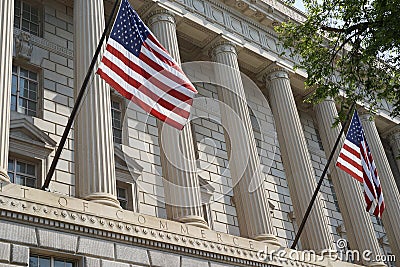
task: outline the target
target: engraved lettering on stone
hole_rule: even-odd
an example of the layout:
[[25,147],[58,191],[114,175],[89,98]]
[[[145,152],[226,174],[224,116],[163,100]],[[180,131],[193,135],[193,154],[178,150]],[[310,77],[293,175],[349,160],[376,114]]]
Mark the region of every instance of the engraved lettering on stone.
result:
[[164,224],[162,220],[160,220],[160,229],[163,229],[168,230],[167,221],[164,222]]
[[189,235],[189,231],[188,226],[184,225],[181,225],[181,233]]
[[201,234],[202,238],[206,238],[205,231],[203,228],[201,231]]
[[27,188],[25,188],[21,187],[21,188],[23,191],[23,197],[26,198],[26,192],[30,190]]
[[123,210],[117,210],[116,213],[116,217],[119,219],[123,219]]
[[236,246],[240,245],[238,243],[238,238],[237,237],[233,237],[233,242]]
[[220,233],[217,233],[217,239],[219,242],[223,242],[222,239],[222,237]]
[[88,202],[83,202],[83,210],[84,212],[87,211],[88,207]]
[[254,249],[253,242],[251,241],[249,241],[249,245],[250,249]]
[[146,219],[143,215],[139,215],[138,218],[138,222],[141,224],[145,224],[146,223]]
[[67,199],[64,197],[60,197],[58,200],[59,205],[62,207],[66,207],[68,203]]

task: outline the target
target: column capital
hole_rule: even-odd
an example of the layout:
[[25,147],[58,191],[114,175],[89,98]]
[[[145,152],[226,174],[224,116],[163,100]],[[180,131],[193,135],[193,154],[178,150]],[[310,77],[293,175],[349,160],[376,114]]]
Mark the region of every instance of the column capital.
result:
[[147,23],[150,28],[154,23],[155,23],[163,21],[166,22],[173,24],[176,24],[175,14],[172,12],[166,9],[157,9],[149,14],[147,17]]
[[287,68],[274,64],[274,65],[268,68],[265,72],[263,76],[263,80],[268,83],[269,82],[276,79],[289,79],[289,76],[290,72]]
[[236,57],[237,55],[237,51],[236,44],[231,41],[224,39],[217,41],[213,44],[211,46],[209,50],[209,54],[212,59],[215,59],[216,56],[221,53],[231,53],[235,54]]

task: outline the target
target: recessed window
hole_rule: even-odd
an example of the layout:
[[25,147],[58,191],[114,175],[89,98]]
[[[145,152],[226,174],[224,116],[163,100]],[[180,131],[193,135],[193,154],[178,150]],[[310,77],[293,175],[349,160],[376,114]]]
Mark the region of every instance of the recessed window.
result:
[[128,210],[128,193],[126,188],[118,187],[117,188],[117,198],[119,202],[121,207],[126,210],[127,208]]
[[30,187],[37,187],[37,166],[33,163],[12,158],[9,158],[8,163],[8,174],[12,183]]
[[25,1],[15,0],[14,11],[14,27],[35,35],[38,36],[40,35],[40,13],[38,7],[30,4]]
[[76,265],[74,261],[72,261],[64,259],[60,259],[52,257],[39,256],[33,255],[34,256],[30,256],[29,263],[29,267],[75,267]]
[[38,74],[35,72],[26,69],[19,66],[13,66],[12,71],[12,79],[11,102],[11,110],[24,114],[31,116],[36,116],[38,107]]
[[111,103],[112,121],[113,135],[114,143],[121,144],[122,142],[122,103],[118,101],[114,100],[111,100]]

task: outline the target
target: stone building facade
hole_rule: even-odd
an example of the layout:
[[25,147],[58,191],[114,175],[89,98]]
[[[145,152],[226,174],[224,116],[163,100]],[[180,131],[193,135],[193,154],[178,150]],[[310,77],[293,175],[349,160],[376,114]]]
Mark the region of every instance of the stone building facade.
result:
[[[171,1],[131,0],[132,5],[164,46],[181,66],[199,92],[194,102],[191,121],[181,133],[161,124],[108,86],[94,74],[90,80],[88,90],[62,154],[48,192],[40,190],[74,104],[74,100],[82,83],[114,2],[107,0],[2,0],[0,4],[0,91],[0,266],[52,266],[56,267],[163,266],[354,266],[358,264],[372,266],[396,266],[393,255],[400,259],[400,159],[400,119],[389,117],[389,108],[380,110],[372,120],[367,112],[362,115],[364,127],[379,172],[387,207],[381,221],[365,213],[361,185],[332,165],[296,250],[290,250],[297,229],[338,134],[340,128],[330,128],[337,112],[335,103],[328,100],[314,107],[305,105],[302,100],[310,93],[303,86],[305,73],[292,67],[298,59],[282,55],[283,49],[273,29],[274,25],[287,19],[304,20],[301,12],[278,1],[216,0],[175,0]],[[339,255],[352,250],[371,251],[371,258],[386,262],[348,259],[334,260]],[[267,258],[260,251],[279,251],[280,255]],[[311,250],[326,257],[309,258],[305,250]],[[329,255],[328,250],[338,251]]]

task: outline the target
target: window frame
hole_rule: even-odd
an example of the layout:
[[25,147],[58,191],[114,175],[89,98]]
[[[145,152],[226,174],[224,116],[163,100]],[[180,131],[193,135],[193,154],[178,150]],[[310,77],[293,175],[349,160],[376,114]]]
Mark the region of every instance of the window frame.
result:
[[[27,177],[28,178],[34,178],[35,180],[35,184],[33,188],[38,188],[39,175],[40,171],[40,166],[37,162],[28,160],[23,157],[20,157],[12,155],[14,156],[9,156],[8,161],[13,160],[13,168],[12,172],[7,169],[7,172],[9,172],[13,173],[13,177],[14,177],[11,182],[15,184],[17,184],[15,180],[17,175],[25,176],[24,177],[25,182]],[[17,170],[17,162],[18,162],[35,166],[35,174],[36,175],[32,176],[26,173],[18,173]],[[18,184],[19,185],[30,187],[26,183],[24,184]],[[11,181],[11,176],[10,179]]]
[[[18,97],[17,100],[17,109],[16,111],[11,109],[11,102],[9,108],[12,113],[16,113],[22,116],[24,116],[28,118],[43,118],[44,97],[43,96],[44,92],[43,91],[43,71],[41,67],[34,65],[30,64],[22,59],[16,58],[14,56],[12,64],[13,67],[22,68],[29,71],[33,72],[37,74],[37,86],[36,105],[37,103],[36,110],[36,115],[34,116],[28,115],[24,113],[18,112]],[[17,80],[21,79],[17,76]],[[10,103],[11,101],[11,94],[10,96]],[[16,89],[19,90],[19,88]],[[12,87],[11,90],[12,92]]]
[[[43,6],[39,1],[35,0],[30,1],[22,0],[17,0],[21,3],[19,15],[19,26],[18,28],[15,24],[15,20],[17,16],[16,13],[16,1],[14,3],[14,8],[13,27],[22,31],[38,37],[43,37],[43,27],[44,29],[43,21],[44,15]],[[38,15],[38,20],[37,24],[38,28],[37,34],[31,32],[31,30],[27,31],[22,28],[22,23],[24,19],[23,16],[24,4],[30,5],[30,9],[35,8],[36,8],[38,12],[37,17]],[[32,23],[34,23],[31,19],[30,19],[28,23],[30,27]],[[32,13],[30,11],[30,17]]]
[[67,257],[70,255],[60,254],[49,254],[45,252],[43,254],[39,249],[39,252],[35,252],[37,251],[35,250],[29,254],[29,264],[30,262],[31,257],[35,257],[44,258],[50,259],[50,267],[54,267],[54,261],[65,261],[63,262],[68,261],[68,262],[73,264],[72,267],[80,267],[81,265],[81,260],[75,256]]
[[[127,138],[127,135],[125,131],[124,123],[125,114],[126,110],[126,106],[125,99],[121,96],[116,94],[118,93],[113,89],[112,89],[110,101],[111,103],[110,112],[111,110],[111,120],[112,124],[113,140],[114,144],[118,145],[127,143],[125,139]],[[118,111],[120,112],[120,116],[121,128],[119,129],[114,126],[114,123],[113,110],[116,110],[113,106],[113,102],[116,102],[120,104],[120,110],[117,110]],[[121,142],[115,142],[115,140],[114,129],[115,129],[121,132]]]
[[[41,104],[40,105],[41,93],[41,85],[40,80],[41,74],[33,68],[14,62],[12,67],[17,69],[16,76],[17,83],[16,88],[15,96],[16,100],[15,106],[15,110],[12,109],[12,102],[10,106],[10,110],[26,116],[33,117],[39,117],[40,110]],[[21,95],[21,91],[20,80],[23,79],[26,81],[36,83],[36,99],[27,98]],[[21,107],[19,104],[19,99],[23,99],[29,102],[34,102],[36,105],[36,110],[34,110],[35,114],[31,115],[24,112],[20,112],[19,110]],[[29,77],[21,77],[21,69],[28,71],[28,74],[33,73],[37,76],[35,80]],[[11,102],[14,95],[11,87]],[[22,107],[27,111],[33,111],[26,107]],[[14,76],[14,69],[11,74]]]

